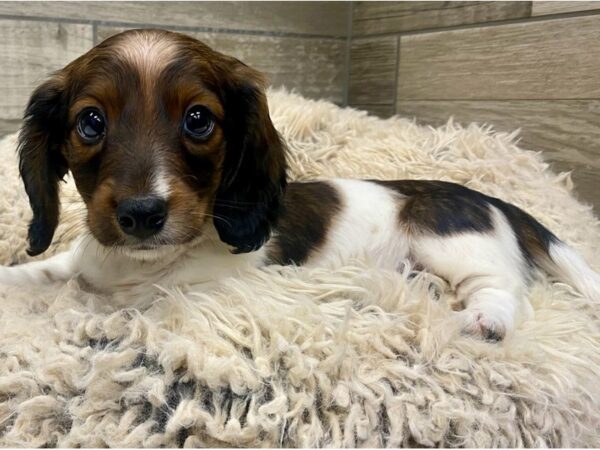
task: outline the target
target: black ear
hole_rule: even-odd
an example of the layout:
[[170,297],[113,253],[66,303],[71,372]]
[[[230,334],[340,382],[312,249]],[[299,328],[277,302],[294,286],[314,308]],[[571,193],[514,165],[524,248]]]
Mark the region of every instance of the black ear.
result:
[[257,250],[269,239],[271,229],[279,215],[286,182],[286,170],[285,147],[270,119],[266,96],[264,92],[262,79],[257,72],[236,61],[238,65],[235,78],[231,79],[224,93],[225,114],[224,131],[226,142],[226,151],[222,171],[222,180],[216,195],[214,207],[214,224],[221,240],[234,247],[234,253],[242,253]]
[[67,163],[60,151],[60,147],[65,137],[66,103],[61,83],[57,79],[46,82],[37,88],[30,99],[25,112],[23,125],[20,132],[18,148],[20,173],[34,214],[30,223],[28,235],[29,245],[28,254],[34,256],[43,252],[50,246],[59,218],[59,198],[58,181],[62,179],[67,171]]

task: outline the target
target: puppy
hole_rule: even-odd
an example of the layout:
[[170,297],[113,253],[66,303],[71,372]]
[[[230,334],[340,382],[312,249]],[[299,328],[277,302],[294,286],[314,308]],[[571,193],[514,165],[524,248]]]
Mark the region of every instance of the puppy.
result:
[[59,221],[59,182],[70,170],[87,209],[88,233],[68,251],[48,259],[0,270],[0,282],[17,284],[58,282],[78,276],[98,289],[115,292],[126,289],[208,282],[232,274],[243,267],[277,264],[336,266],[355,256],[367,254],[378,267],[396,270],[407,260],[446,279],[466,306],[460,314],[466,331],[486,339],[499,340],[514,326],[516,311],[525,300],[525,293],[532,269],[540,267],[575,285],[584,295],[600,301],[600,279],[579,256],[533,218],[515,206],[455,184],[437,181],[374,181],[338,180],[290,183],[286,188],[286,149],[270,119],[261,75],[236,59],[224,55],[185,35],[159,30],[133,30],[113,36],[65,67],[34,91],[27,107],[19,143],[20,171],[33,213],[28,235],[30,256],[47,250]]

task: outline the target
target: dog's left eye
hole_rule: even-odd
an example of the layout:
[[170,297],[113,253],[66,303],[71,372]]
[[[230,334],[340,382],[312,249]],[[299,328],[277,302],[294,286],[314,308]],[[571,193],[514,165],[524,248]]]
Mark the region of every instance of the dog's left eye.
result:
[[212,114],[207,108],[199,105],[190,107],[186,112],[184,119],[183,128],[186,134],[195,139],[205,139],[211,134],[214,128],[214,120]]

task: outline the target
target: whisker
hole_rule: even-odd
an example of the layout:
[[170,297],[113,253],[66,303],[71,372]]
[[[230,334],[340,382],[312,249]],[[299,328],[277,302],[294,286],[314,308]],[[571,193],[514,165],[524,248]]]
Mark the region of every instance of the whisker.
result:
[[92,243],[92,237],[87,238],[89,239],[82,239],[74,249],[74,251],[75,253],[79,251],[84,242],[85,242],[85,246],[82,251],[84,254],[90,244]]

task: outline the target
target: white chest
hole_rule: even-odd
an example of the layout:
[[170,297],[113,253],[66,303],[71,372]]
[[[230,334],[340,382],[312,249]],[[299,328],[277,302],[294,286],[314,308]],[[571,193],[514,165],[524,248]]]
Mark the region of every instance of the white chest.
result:
[[231,253],[229,247],[219,241],[210,240],[199,244],[191,248],[171,248],[164,251],[159,255],[138,255],[134,257],[126,253],[105,249],[91,238],[87,237],[89,241],[73,246],[82,248],[75,257],[76,269],[83,280],[102,291],[113,292],[135,289],[137,291],[155,286],[171,287],[206,283],[234,275],[247,268],[259,266],[264,263],[264,251],[236,255]]

